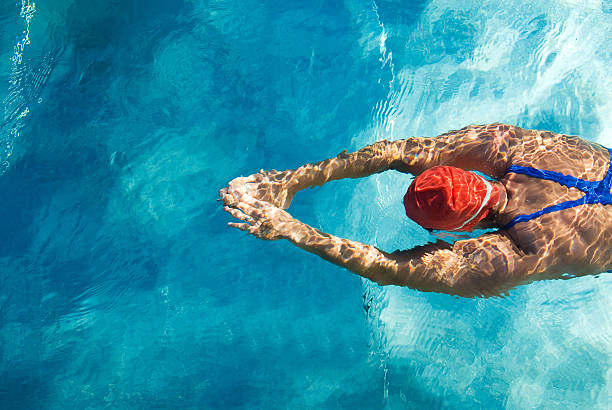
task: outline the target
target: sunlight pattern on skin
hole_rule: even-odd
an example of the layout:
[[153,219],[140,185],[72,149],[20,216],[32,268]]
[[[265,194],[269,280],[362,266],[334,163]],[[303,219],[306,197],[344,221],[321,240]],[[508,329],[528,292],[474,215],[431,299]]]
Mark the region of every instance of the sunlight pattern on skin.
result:
[[471,126],[430,139],[414,138],[392,142],[382,141],[351,154],[344,152],[333,158],[314,164],[307,164],[297,169],[280,172],[273,170],[235,179],[220,192],[226,211],[246,223],[229,223],[234,227],[247,231],[262,239],[288,239],[299,247],[380,284],[396,284],[424,290],[468,296],[499,294],[518,284],[535,280],[598,273],[612,267],[612,227],[606,222],[612,219],[612,208],[600,205],[584,205],[544,215],[533,221],[515,224],[511,229],[455,242],[452,246],[442,242],[388,254],[372,246],[327,234],[302,223],[280,208],[287,208],[295,194],[300,190],[342,178],[357,178],[392,169],[417,175],[433,166],[448,165],[480,171],[498,180],[505,192],[496,210],[476,227],[483,228],[503,226],[519,214],[527,214],[557,203],[582,197],[582,192],[553,182],[514,173],[506,174],[506,169],[512,164],[551,170],[589,180],[600,180],[607,173],[609,158],[607,150],[599,145],[574,137],[544,131],[526,130],[505,124],[493,124],[482,126]]

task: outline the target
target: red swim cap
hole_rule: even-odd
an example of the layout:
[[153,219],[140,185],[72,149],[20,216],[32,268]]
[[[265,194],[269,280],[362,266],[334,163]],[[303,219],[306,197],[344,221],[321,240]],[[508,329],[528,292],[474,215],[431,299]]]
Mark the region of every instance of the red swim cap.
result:
[[407,216],[425,228],[452,231],[471,231],[477,223],[486,217],[491,209],[499,200],[500,194],[498,188],[482,177],[474,173],[459,168],[447,166],[437,166],[426,171],[414,179],[404,197],[404,204]]

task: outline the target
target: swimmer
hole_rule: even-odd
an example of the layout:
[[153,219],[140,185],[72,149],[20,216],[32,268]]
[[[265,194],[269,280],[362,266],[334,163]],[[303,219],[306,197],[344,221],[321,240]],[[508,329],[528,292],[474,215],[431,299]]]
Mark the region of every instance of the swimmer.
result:
[[[353,153],[344,152],[333,158],[281,172],[272,170],[234,179],[220,193],[226,211],[243,222],[228,224],[266,240],[286,239],[298,247],[382,285],[395,285],[468,297],[499,295],[517,285],[543,279],[566,278],[603,272],[612,268],[612,184],[611,151],[600,145],[576,137],[500,124],[467,127],[432,138],[412,138],[396,141],[380,141]],[[461,232],[490,228],[497,229],[477,237],[458,240],[451,244],[443,241],[388,253],[373,246],[334,236],[304,224],[286,212],[295,194],[301,190],[343,178],[358,178],[389,170],[416,175],[404,197],[406,215],[426,229]]]

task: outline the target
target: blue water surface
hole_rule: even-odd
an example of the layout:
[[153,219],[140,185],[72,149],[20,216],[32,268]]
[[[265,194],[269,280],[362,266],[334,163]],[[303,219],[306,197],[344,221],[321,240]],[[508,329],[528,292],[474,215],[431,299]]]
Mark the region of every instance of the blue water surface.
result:
[[[0,134],[0,407],[9,409],[164,408],[511,408],[608,408],[612,403],[612,303],[610,274],[521,286],[502,298],[466,299],[394,287],[382,288],[281,241],[264,242],[227,227],[229,217],[216,201],[217,191],[233,178],[270,168],[287,169],[359,148],[380,139],[435,135],[473,123],[503,122],[573,134],[612,146],[612,6],[599,0],[483,1],[364,1],[90,0],[25,0],[0,3],[0,90],[4,112]],[[391,250],[423,244],[433,238],[404,217],[401,200],[411,176],[387,173],[360,180],[340,181],[298,194],[289,212],[319,229]]]

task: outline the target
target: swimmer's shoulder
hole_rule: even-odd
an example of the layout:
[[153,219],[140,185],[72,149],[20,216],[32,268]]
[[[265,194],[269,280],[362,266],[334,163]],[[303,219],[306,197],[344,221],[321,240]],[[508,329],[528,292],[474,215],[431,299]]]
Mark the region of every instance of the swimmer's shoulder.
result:
[[610,158],[608,149],[600,144],[588,140],[576,135],[557,133],[548,130],[534,129],[527,129],[512,125],[508,137],[510,163],[515,165],[548,167],[556,165],[568,165],[573,163],[584,164],[595,167],[606,165]]

